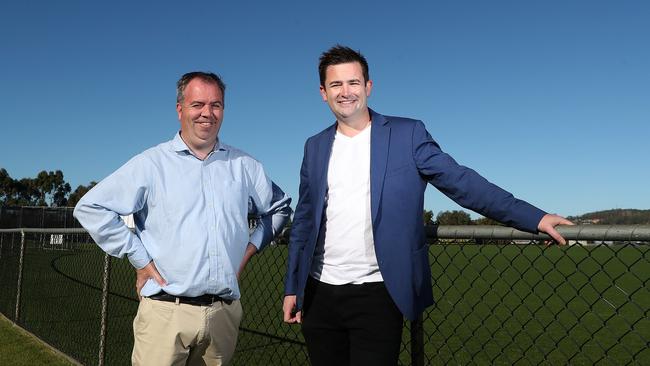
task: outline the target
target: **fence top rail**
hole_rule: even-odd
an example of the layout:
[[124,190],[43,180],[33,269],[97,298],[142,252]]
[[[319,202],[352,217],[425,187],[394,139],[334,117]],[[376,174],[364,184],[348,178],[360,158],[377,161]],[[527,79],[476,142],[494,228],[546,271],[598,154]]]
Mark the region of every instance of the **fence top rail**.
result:
[[[514,240],[550,240],[549,236],[543,233],[533,234],[525,232],[512,228],[503,226],[487,225],[483,226],[477,225],[452,225],[448,226],[426,226],[427,237],[434,237],[440,239],[491,239]],[[556,227],[559,233],[567,240],[587,240],[594,241],[598,240],[607,241],[650,241],[650,225],[576,225],[574,226],[560,226]]]
[[22,232],[27,233],[35,233],[58,234],[80,234],[87,233],[87,230],[80,228],[14,228],[10,229],[0,229],[0,233],[18,233]]
[[[549,236],[545,234],[533,234],[517,230],[509,227],[492,225],[453,225],[437,226],[433,225],[425,228],[427,239],[485,239],[508,240],[550,240]],[[650,225],[576,225],[574,226],[558,226],[557,230],[568,240],[611,241],[650,241]],[[29,233],[74,234],[87,233],[84,228],[68,228],[64,229],[50,228],[16,228],[14,229],[0,229],[0,233],[12,233],[20,232]],[[281,236],[285,238],[289,238],[289,230],[285,230]]]

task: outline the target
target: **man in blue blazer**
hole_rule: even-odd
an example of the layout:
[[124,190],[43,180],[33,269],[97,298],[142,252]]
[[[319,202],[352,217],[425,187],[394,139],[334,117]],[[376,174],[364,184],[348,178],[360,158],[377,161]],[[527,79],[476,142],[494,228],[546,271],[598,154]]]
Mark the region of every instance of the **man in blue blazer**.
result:
[[321,95],[336,117],[336,123],[306,141],[300,175],[299,200],[296,207],[290,240],[283,309],[285,323],[301,323],[312,365],[397,365],[404,317],[412,320],[433,303],[430,268],[423,224],[423,204],[425,187],[429,183],[462,206],[516,228],[530,232],[544,231],[562,245],[564,240],[554,226],[572,223],[560,216],[548,214],[489,182],[474,171],[458,164],[440,148],[419,120],[381,115],[367,107],[372,86],[365,57],[348,47],[336,46],[321,55],[319,67]]

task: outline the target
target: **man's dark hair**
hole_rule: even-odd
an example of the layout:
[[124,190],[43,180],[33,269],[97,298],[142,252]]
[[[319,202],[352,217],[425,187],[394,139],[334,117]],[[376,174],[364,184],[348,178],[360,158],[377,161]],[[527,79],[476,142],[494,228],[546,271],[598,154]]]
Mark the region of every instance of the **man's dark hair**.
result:
[[354,62],[358,62],[362,67],[364,82],[369,81],[369,69],[368,64],[364,56],[358,51],[356,51],[348,47],[338,44],[322,54],[319,60],[319,69],[320,85],[324,87],[326,76],[326,70],[328,66]]
[[182,103],[184,100],[184,93],[185,89],[191,80],[198,78],[205,82],[210,83],[215,83],[219,88],[221,90],[225,105],[225,90],[226,86],[219,76],[213,73],[196,71],[197,72],[190,72],[185,74],[178,80],[177,85],[177,103]]

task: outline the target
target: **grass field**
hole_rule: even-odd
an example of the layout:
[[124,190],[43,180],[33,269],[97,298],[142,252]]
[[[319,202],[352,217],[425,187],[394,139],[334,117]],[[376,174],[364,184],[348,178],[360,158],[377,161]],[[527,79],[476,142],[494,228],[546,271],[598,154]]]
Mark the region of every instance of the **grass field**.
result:
[[446,245],[432,247],[430,252],[434,282],[434,293],[438,303],[426,314],[425,333],[427,358],[441,364],[502,364],[571,364],[576,365],[641,363],[650,358],[647,346],[650,339],[650,322],[647,316],[650,306],[650,293],[647,285],[650,278],[650,268],[647,247],[619,246],[602,246],[558,248],[547,248],[540,246]]
[[[606,246],[551,248],[534,245],[447,245],[432,245],[430,255],[436,305],[424,313],[424,338],[425,364],[437,365],[458,364],[500,365],[557,364],[649,364],[650,322],[647,315],[650,310],[650,253],[647,246]],[[103,254],[93,243],[75,244],[71,250],[43,250],[37,237],[31,237],[25,257],[23,277],[24,285],[19,324],[84,364],[98,364]],[[282,286],[286,260],[286,247],[270,247],[262,254],[254,257],[242,279],[244,317],[234,365],[302,365],[307,363],[299,327],[284,324],[281,319]],[[131,323],[137,307],[134,290],[134,272],[126,260],[112,260],[108,317],[106,361],[108,365],[129,364],[132,344]],[[4,245],[0,259],[0,310],[11,318],[14,292],[9,284],[16,281],[17,257]],[[410,336],[406,323],[401,364],[410,364]]]
[[72,366],[74,364],[61,355],[52,350],[42,343],[28,334],[19,327],[17,327],[8,320],[4,316],[0,315],[0,365],[9,366],[25,366],[40,365],[63,366]]

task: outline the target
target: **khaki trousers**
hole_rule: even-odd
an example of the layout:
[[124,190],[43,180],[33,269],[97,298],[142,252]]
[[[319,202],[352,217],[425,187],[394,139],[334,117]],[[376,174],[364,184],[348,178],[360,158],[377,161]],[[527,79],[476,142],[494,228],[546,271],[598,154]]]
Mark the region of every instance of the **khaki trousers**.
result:
[[161,301],[142,298],[133,324],[134,332],[134,347],[132,355],[132,365],[225,365],[231,360],[236,346],[238,331],[242,315],[242,310],[240,302],[236,300],[229,305],[222,302],[217,302],[210,306],[200,306]]

